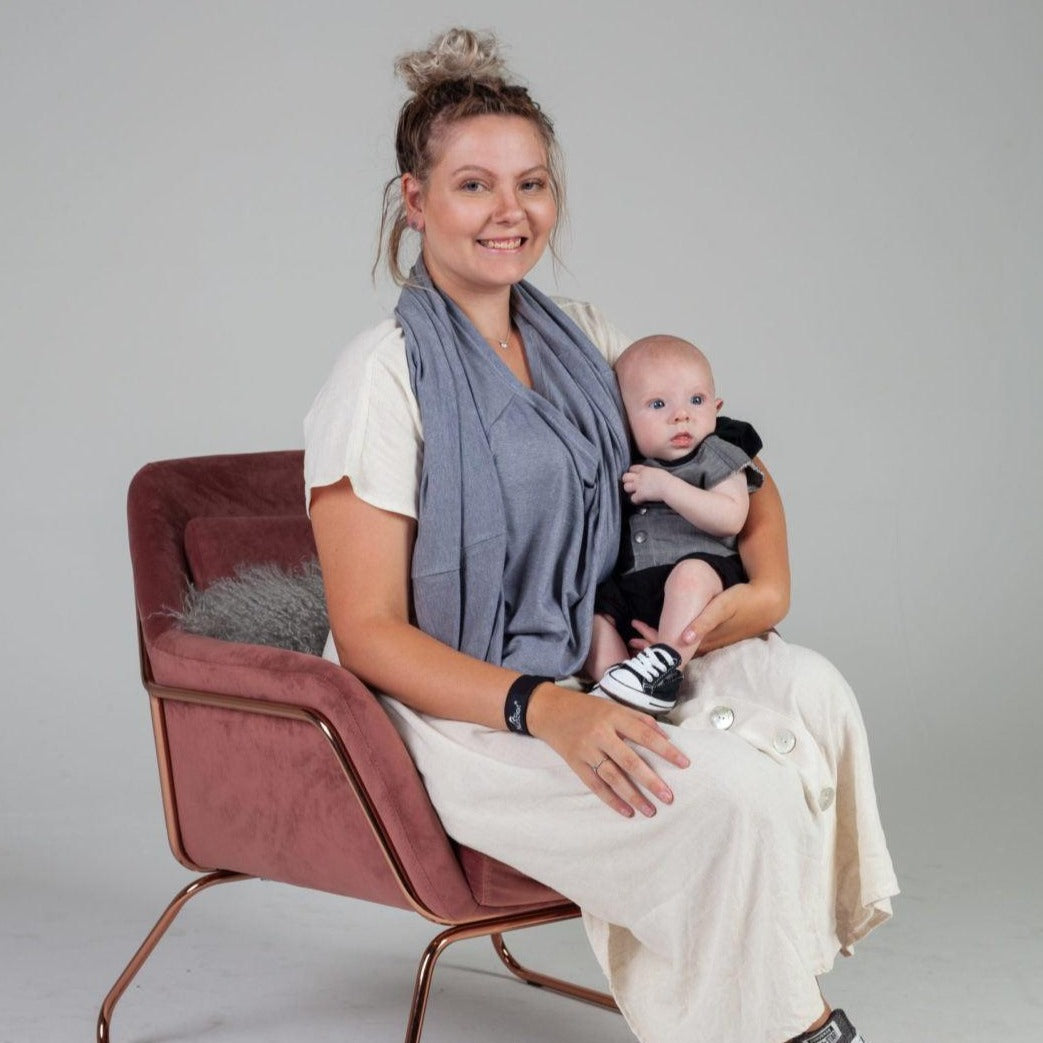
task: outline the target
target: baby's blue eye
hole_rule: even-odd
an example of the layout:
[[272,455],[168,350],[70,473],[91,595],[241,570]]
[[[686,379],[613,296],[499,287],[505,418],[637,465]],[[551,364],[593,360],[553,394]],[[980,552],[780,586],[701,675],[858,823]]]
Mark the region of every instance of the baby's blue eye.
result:
[[691,404],[698,406],[702,404],[704,400],[702,394],[696,394],[691,397]]
[[660,399],[652,399],[648,404],[651,409],[656,409],[656,410],[664,408],[666,404],[664,400]]

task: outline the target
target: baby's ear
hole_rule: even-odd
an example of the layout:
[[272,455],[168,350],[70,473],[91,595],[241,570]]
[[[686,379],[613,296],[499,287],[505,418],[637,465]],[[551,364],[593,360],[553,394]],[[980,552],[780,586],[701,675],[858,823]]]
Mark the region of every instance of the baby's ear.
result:
[[715,402],[715,408],[717,412],[721,412],[720,411],[723,405],[723,399],[717,398]]

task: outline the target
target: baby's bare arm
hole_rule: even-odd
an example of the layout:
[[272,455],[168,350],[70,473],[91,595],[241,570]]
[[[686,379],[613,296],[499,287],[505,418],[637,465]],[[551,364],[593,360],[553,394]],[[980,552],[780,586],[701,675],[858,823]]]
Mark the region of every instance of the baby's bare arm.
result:
[[698,488],[661,468],[635,464],[623,476],[623,488],[635,504],[658,500],[666,504],[697,528],[713,536],[735,536],[744,528],[749,508],[749,496],[745,471],[737,472],[708,490]]

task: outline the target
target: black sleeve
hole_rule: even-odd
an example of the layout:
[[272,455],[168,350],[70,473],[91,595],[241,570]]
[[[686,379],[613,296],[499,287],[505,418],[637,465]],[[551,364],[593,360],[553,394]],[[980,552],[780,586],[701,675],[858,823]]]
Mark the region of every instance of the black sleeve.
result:
[[715,434],[724,440],[740,448],[751,458],[755,457],[761,450],[763,446],[762,440],[753,426],[746,422],[719,415],[716,424]]

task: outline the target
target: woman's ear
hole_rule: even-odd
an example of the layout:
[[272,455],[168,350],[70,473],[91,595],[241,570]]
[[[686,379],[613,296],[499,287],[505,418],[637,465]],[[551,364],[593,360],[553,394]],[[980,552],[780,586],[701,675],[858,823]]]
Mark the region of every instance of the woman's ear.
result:
[[423,196],[421,182],[412,173],[406,173],[401,176],[401,194],[408,225],[415,231],[419,232],[423,230]]

